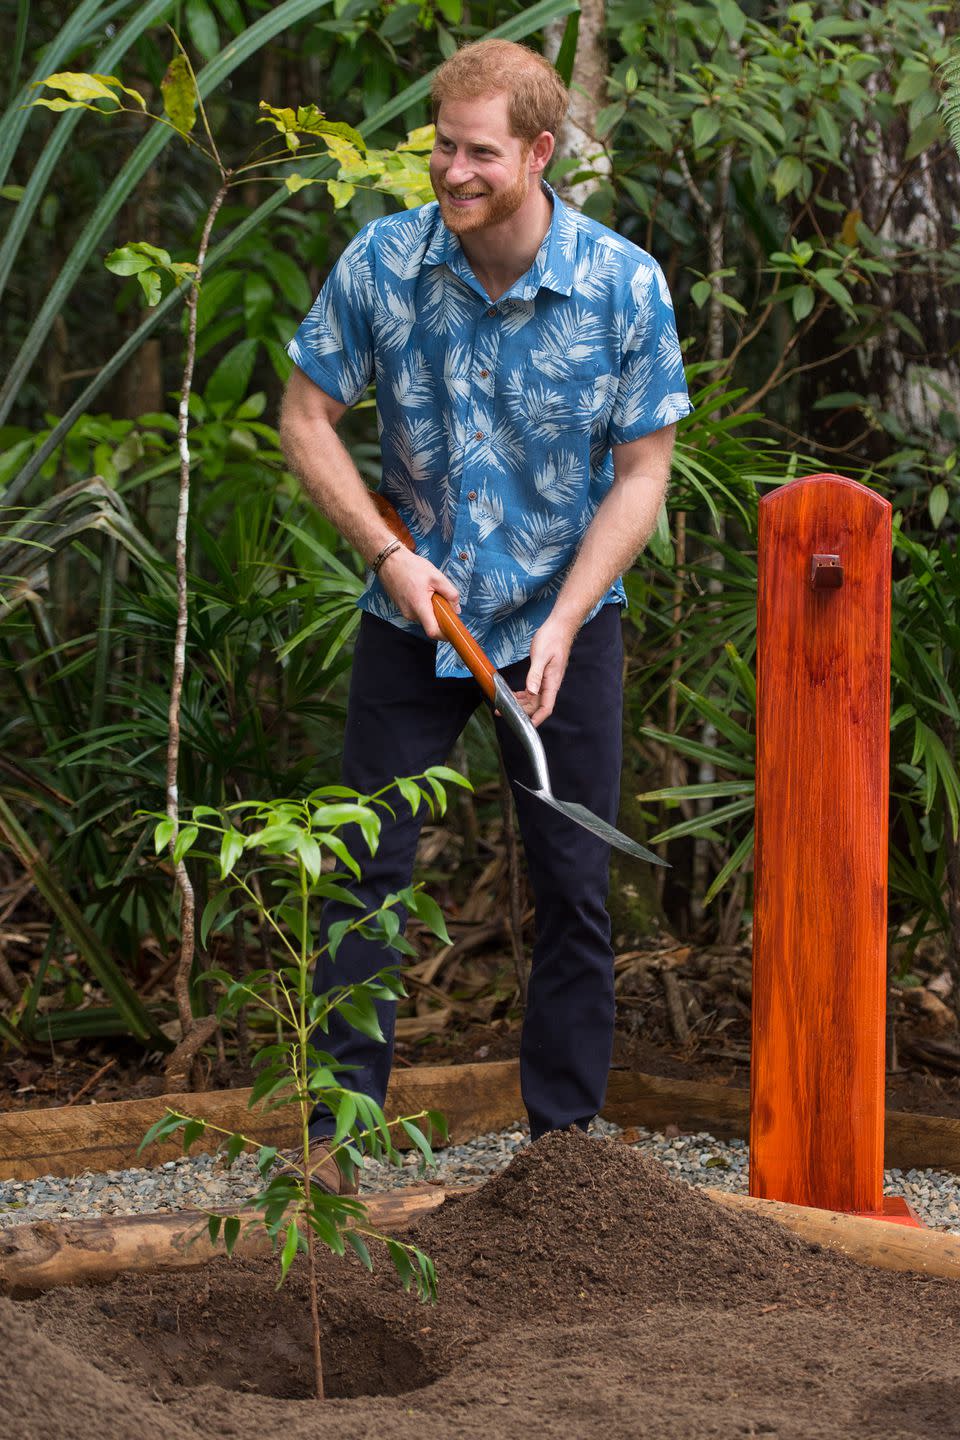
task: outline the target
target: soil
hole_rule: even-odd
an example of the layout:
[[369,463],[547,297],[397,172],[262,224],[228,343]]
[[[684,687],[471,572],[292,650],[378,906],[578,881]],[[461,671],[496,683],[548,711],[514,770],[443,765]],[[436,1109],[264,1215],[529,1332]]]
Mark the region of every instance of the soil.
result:
[[62,1289],[32,1301],[0,1301],[0,1432],[24,1440],[198,1440],[211,1434],[248,1440],[268,1434],[324,1440],[543,1437],[656,1437],[677,1440],[757,1435],[800,1440],[960,1436],[960,1288],[949,1282],[869,1270],[804,1242],[767,1221],[721,1209],[624,1145],[571,1133],[547,1135],[476,1193],[446,1202],[411,1235],[437,1264],[441,1298],[429,1307],[404,1294],[385,1259],[371,1277],[354,1260],[325,1259],[323,1269],[324,1353],[329,1400],[313,1401],[305,1274],[298,1266],[278,1292],[275,1263],[219,1260],[202,1269],[163,1276],[127,1276],[101,1288]]

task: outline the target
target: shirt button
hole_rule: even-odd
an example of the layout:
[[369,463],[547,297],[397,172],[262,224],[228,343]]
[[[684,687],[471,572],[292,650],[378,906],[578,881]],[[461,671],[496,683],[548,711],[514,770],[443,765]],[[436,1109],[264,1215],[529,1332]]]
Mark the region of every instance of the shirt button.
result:
[[479,373],[481,378],[487,378],[490,372],[486,369],[481,369]]
[[468,559],[468,552],[462,550],[459,554],[459,558],[462,562],[466,562]]
[[475,432],[474,439],[477,441],[481,441],[484,437],[484,433],[479,431]]
[[468,494],[468,498],[471,502],[477,498],[477,493],[475,490],[471,490]]
[[497,313],[498,313],[495,307],[490,307],[487,312],[489,317],[496,317]]

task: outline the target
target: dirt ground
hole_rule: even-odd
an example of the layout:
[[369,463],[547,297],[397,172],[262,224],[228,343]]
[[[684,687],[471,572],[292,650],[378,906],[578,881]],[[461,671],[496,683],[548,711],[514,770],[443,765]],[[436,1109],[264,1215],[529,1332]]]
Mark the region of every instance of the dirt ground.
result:
[[0,1301],[0,1434],[23,1440],[200,1440],[200,1436],[410,1440],[466,1436],[505,1437],[655,1437],[659,1440],[760,1435],[787,1440],[960,1436],[960,1285],[861,1268],[750,1215],[734,1215],[670,1179],[662,1168],[620,1144],[571,1134],[546,1136],[476,1193],[446,1203],[413,1233],[437,1265],[441,1298],[429,1307],[404,1294],[385,1260],[370,1277],[354,1259],[324,1264],[324,1348],[329,1400],[313,1401],[305,1276],[296,1270],[278,1293],[274,1263],[227,1261],[165,1277],[125,1277],[106,1287],[62,1290],[29,1301]]

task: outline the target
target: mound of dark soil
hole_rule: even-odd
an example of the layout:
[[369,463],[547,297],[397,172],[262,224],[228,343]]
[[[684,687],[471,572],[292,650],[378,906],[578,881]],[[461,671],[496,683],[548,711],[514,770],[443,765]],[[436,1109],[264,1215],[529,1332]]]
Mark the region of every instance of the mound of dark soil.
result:
[[65,1289],[32,1302],[0,1304],[0,1434],[23,1440],[189,1440],[212,1433],[249,1440],[267,1433],[298,1437],[460,1437],[697,1437],[707,1436],[852,1437],[960,1436],[960,1358],[956,1351],[960,1286],[868,1270],[814,1248],[761,1219],[724,1211],[627,1147],[571,1134],[545,1136],[478,1192],[446,1203],[412,1236],[437,1262],[441,1300],[430,1308],[404,1294],[385,1260],[371,1277],[354,1261],[323,1262],[324,1357],[330,1398],[319,1412],[310,1397],[312,1381],[305,1275],[296,1268],[278,1293],[274,1263],[219,1261],[203,1269],[151,1277],[126,1276],[103,1288]]

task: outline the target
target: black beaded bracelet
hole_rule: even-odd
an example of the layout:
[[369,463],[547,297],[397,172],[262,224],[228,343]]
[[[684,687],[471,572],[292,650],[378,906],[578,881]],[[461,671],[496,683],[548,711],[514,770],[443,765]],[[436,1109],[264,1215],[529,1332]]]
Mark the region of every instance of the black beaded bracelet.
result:
[[387,558],[399,548],[402,548],[403,543],[400,539],[395,539],[380,551],[373,561],[370,568],[373,575],[377,575],[380,569]]

